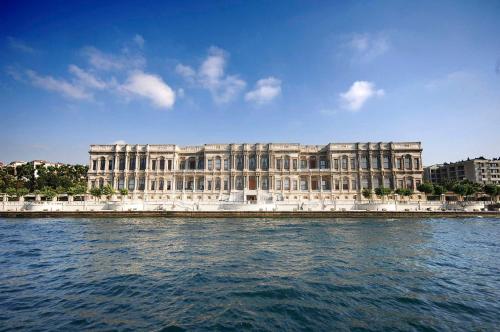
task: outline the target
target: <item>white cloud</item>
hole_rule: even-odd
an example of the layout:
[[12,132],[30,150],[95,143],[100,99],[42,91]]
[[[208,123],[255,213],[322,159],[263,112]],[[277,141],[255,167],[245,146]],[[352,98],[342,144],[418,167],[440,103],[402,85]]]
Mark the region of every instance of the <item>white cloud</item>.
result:
[[281,94],[281,80],[273,77],[269,77],[267,78],[258,80],[255,89],[245,94],[245,100],[247,101],[254,102],[258,104],[261,104],[269,102]]
[[141,71],[137,71],[132,73],[131,73],[126,82],[120,87],[123,91],[149,99],[155,106],[169,109],[175,104],[175,92],[163,81],[161,77],[154,75],[145,73]]
[[11,49],[19,51],[26,53],[33,53],[36,51],[35,50],[24,42],[18,39],[11,37],[7,37],[8,45]]
[[83,48],[82,54],[88,59],[90,65],[97,70],[107,71],[128,70],[138,69],[143,68],[146,64],[146,60],[141,53],[132,53],[128,48],[124,48],[121,53],[117,55],[103,52],[96,48],[91,46]]
[[380,97],[385,94],[384,90],[380,89],[377,90],[374,83],[366,81],[357,81],[352,84],[349,90],[345,92],[340,94],[340,97],[343,108],[352,111],[357,111],[361,109],[366,102],[370,99],[374,97]]
[[371,34],[366,33],[362,34],[354,34],[350,36],[345,46],[350,49],[355,53],[355,57],[359,60],[364,61],[368,61],[372,60],[377,57],[382,55],[388,51],[391,46],[389,38],[384,34]]
[[178,74],[187,80],[192,80],[194,79],[196,75],[196,71],[192,68],[189,66],[181,64],[178,64],[175,69],[177,74]]
[[142,35],[138,34],[136,34],[133,39],[134,43],[136,43],[138,47],[142,49],[144,46],[145,41]]
[[82,69],[77,66],[73,64],[69,66],[69,72],[73,74],[79,80],[81,84],[87,87],[96,89],[101,90],[106,88],[107,84],[90,73]]
[[125,145],[126,143],[126,141],[122,140],[118,140],[116,141],[115,141],[111,144]]
[[237,75],[228,75],[225,73],[225,69],[228,59],[228,53],[221,49],[213,46],[208,49],[208,55],[202,63],[197,71],[188,66],[182,64],[176,65],[176,72],[182,76],[188,81],[192,83],[194,82],[211,92],[213,98],[216,103],[226,103],[231,101],[246,87],[246,82],[238,77]]
[[57,79],[50,76],[42,76],[38,75],[35,71],[31,70],[27,70],[26,74],[32,84],[43,89],[50,91],[58,92],[62,94],[67,97],[75,99],[92,99],[92,95],[87,92],[84,88],[80,86],[62,79]]
[[472,73],[462,70],[458,70],[460,71],[455,71],[448,74],[444,76],[431,80],[425,84],[425,88],[432,90],[436,90],[440,88],[450,87],[456,84],[470,83],[475,81],[476,77]]

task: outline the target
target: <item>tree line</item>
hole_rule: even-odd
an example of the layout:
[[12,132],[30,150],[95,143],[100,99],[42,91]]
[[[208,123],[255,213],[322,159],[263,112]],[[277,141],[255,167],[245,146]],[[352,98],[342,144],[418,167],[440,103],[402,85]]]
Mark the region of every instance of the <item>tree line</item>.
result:
[[67,194],[72,196],[86,194],[87,190],[87,176],[88,166],[80,165],[67,165],[47,166],[43,164],[35,166],[31,163],[26,163],[17,167],[5,166],[0,168],[0,192],[5,193],[9,196],[21,197],[30,194],[39,194],[49,199],[53,198],[58,194]]
[[[455,194],[462,199],[475,195],[477,193],[484,193],[494,200],[500,195],[500,186],[492,184],[481,184],[473,182],[469,180],[464,180],[460,181],[446,181],[440,184],[434,184],[427,182],[422,183],[417,186],[417,191],[424,193],[428,196],[438,196],[450,192]],[[377,196],[382,197],[387,196],[393,193],[403,196],[410,196],[414,193],[411,189],[399,188],[394,191],[389,188],[380,187],[375,189],[374,191]],[[371,190],[367,189],[363,189],[362,193],[365,198],[371,198],[372,194]]]

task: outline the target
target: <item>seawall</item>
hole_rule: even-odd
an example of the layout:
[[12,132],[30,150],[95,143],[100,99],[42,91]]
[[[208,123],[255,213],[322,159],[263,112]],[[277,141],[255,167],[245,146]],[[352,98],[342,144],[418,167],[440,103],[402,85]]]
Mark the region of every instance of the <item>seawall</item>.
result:
[[101,218],[144,217],[160,217],[207,218],[426,218],[437,218],[490,217],[500,218],[500,212],[490,211],[480,211],[476,212],[466,211],[361,211],[77,211],[0,211],[0,218],[58,218],[62,217],[83,218]]

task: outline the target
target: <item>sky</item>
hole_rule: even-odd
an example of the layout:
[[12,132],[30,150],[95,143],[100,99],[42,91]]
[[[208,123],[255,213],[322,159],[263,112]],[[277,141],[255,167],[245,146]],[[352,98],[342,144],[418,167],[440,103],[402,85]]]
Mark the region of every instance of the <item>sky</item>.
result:
[[332,142],[422,141],[424,165],[482,156],[500,157],[500,1],[177,1],[39,1],[0,1],[0,161],[41,159],[72,163],[87,163],[89,144],[163,144],[198,145],[211,143],[284,142],[325,145]]

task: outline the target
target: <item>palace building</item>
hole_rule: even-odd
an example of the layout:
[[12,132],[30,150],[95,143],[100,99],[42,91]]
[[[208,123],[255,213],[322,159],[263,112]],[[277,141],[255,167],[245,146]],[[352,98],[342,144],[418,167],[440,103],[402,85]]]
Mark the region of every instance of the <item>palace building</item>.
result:
[[389,188],[408,188],[414,191],[422,181],[423,173],[420,142],[390,142],[386,143],[332,143],[325,145],[307,145],[282,143],[256,144],[207,144],[199,146],[117,144],[113,145],[91,145],[88,176],[88,188],[110,185],[117,190],[126,189],[133,198],[151,200],[181,200],[200,201],[255,202],[342,199],[360,199],[362,189]]

